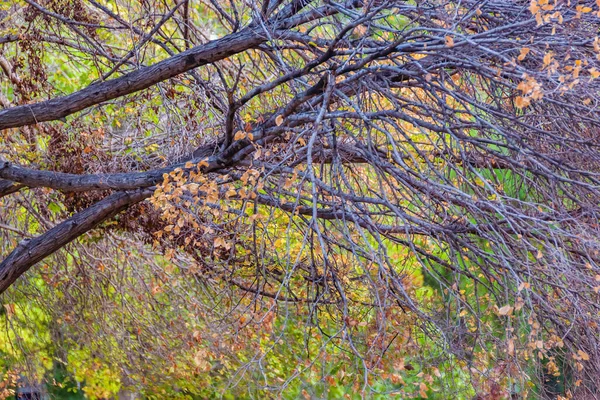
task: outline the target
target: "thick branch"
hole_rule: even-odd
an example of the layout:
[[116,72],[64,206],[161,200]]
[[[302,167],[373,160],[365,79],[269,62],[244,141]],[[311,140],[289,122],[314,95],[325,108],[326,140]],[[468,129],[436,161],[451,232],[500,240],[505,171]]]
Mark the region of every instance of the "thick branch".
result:
[[60,119],[94,105],[142,90],[197,67],[221,60],[254,47],[266,41],[264,37],[249,27],[238,32],[196,47],[148,67],[142,68],[115,79],[96,83],[70,95],[34,104],[18,106],[0,111],[0,130],[34,124],[40,122]]
[[[9,181],[20,183],[29,187],[45,187],[68,192],[77,192],[93,190],[129,190],[143,188],[153,186],[163,180],[162,175],[171,171],[180,164],[146,172],[103,174],[90,174],[82,175],[50,171],[37,170],[26,168],[7,162],[0,162],[0,177]],[[2,187],[2,182],[6,181],[0,181],[0,190]]]
[[0,180],[0,198],[9,195],[18,191],[22,188],[26,186],[25,185],[14,183],[16,182],[5,180]]
[[[173,164],[163,168],[142,172],[94,174],[73,174],[54,171],[46,171],[27,168],[5,161],[0,161],[0,197],[13,193],[24,187],[44,187],[67,192],[80,192],[92,190],[134,190],[154,186],[163,181],[163,175],[170,172],[179,167],[185,167],[185,161],[198,162],[211,156],[214,152],[217,144],[209,143],[198,148],[191,154],[178,160]],[[209,165],[214,164],[214,156],[209,161]]]
[[113,216],[130,205],[137,203],[147,198],[153,193],[152,189],[133,192],[120,192],[109,196],[92,206],[80,212],[34,239],[22,241],[0,265],[0,294],[4,292],[12,283],[32,266],[86,232],[94,228],[107,219]]

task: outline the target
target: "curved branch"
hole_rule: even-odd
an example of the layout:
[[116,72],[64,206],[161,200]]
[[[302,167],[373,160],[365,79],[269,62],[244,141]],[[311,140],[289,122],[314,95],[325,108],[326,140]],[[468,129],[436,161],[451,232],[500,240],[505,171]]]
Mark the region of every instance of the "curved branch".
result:
[[4,292],[12,283],[32,266],[46,257],[72,241],[81,235],[94,228],[104,221],[131,205],[139,202],[151,196],[152,190],[147,189],[133,192],[119,192],[109,196],[90,207],[80,212],[34,239],[21,241],[17,247],[8,255],[0,265],[0,295]]
[[145,67],[111,80],[95,83],[79,91],[69,95],[33,104],[14,107],[0,111],[0,130],[34,124],[40,122],[60,119],[94,105],[142,90],[195,68],[221,60],[254,47],[267,39],[251,28],[247,28],[238,32],[196,47],[148,67]]

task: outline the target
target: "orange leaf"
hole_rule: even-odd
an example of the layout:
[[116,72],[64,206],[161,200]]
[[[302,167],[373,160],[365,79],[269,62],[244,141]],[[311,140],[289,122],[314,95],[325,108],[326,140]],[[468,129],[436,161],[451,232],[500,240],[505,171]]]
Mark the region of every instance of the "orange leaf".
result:
[[518,60],[521,61],[525,58],[530,51],[530,48],[525,47],[521,49],[520,54],[518,57]]
[[530,12],[534,15],[536,15],[539,11],[540,9],[536,0],[531,0],[530,5]]
[[247,134],[241,131],[237,131],[234,136],[234,140],[240,140],[245,138]]
[[530,100],[527,98],[523,98],[525,97],[518,96],[515,101],[515,105],[519,108],[523,108],[527,107],[530,103]]
[[588,361],[590,359],[589,355],[585,352],[581,350],[578,350],[578,354],[581,359],[585,361]]
[[548,66],[552,61],[554,57],[554,54],[551,52],[547,52],[549,53],[546,53],[543,59],[543,61],[544,67]]

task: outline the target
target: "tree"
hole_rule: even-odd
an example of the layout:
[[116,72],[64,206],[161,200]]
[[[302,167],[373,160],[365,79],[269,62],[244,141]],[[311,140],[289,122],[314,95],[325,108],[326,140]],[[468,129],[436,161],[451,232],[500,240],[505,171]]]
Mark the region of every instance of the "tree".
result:
[[[90,234],[117,235],[135,243],[131,256],[143,264],[146,248],[156,249],[177,269],[155,274],[151,295],[159,295],[175,274],[187,274],[219,296],[227,289],[289,313],[290,303],[306,308],[308,321],[330,340],[359,358],[365,371],[389,370],[390,346],[436,346],[448,352],[443,361],[464,369],[475,392],[497,398],[524,390],[523,381],[539,379],[538,391],[593,394],[600,371],[599,351],[598,156],[600,48],[596,2],[496,1],[274,1],[228,2],[183,0],[175,2],[25,0],[5,7],[2,28],[3,108],[0,112],[3,149],[0,169],[5,259],[0,265],[0,293],[12,287],[29,269],[77,239],[80,245],[73,259],[97,245],[104,253],[115,247]],[[11,250],[5,247],[20,235],[27,236]],[[429,388],[424,380],[416,392],[424,396]]]

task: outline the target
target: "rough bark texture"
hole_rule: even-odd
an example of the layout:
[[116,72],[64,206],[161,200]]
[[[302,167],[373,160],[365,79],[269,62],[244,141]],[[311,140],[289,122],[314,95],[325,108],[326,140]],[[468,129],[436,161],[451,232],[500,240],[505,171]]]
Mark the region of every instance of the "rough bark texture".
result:
[[104,221],[131,205],[143,200],[152,194],[151,189],[132,192],[121,192],[111,195],[44,233],[36,238],[23,240],[0,265],[0,294],[4,292],[9,286],[33,265],[88,231],[94,228]]
[[171,171],[179,165],[179,164],[151,171],[135,173],[96,174],[82,175],[49,171],[37,170],[26,168],[6,162],[0,162],[0,177],[7,180],[0,182],[0,193],[2,193],[3,182],[11,181],[21,183],[29,187],[47,187],[62,191],[75,192],[94,190],[106,190],[110,189],[119,190],[127,190],[143,188],[153,186],[162,180],[162,175]]
[[142,68],[115,79],[96,83],[70,95],[34,104],[18,106],[0,111],[0,130],[34,124],[39,122],[57,120],[97,104],[142,90],[195,68],[224,59],[230,56],[254,47],[267,40],[249,27],[238,32],[196,47],[148,67]]

